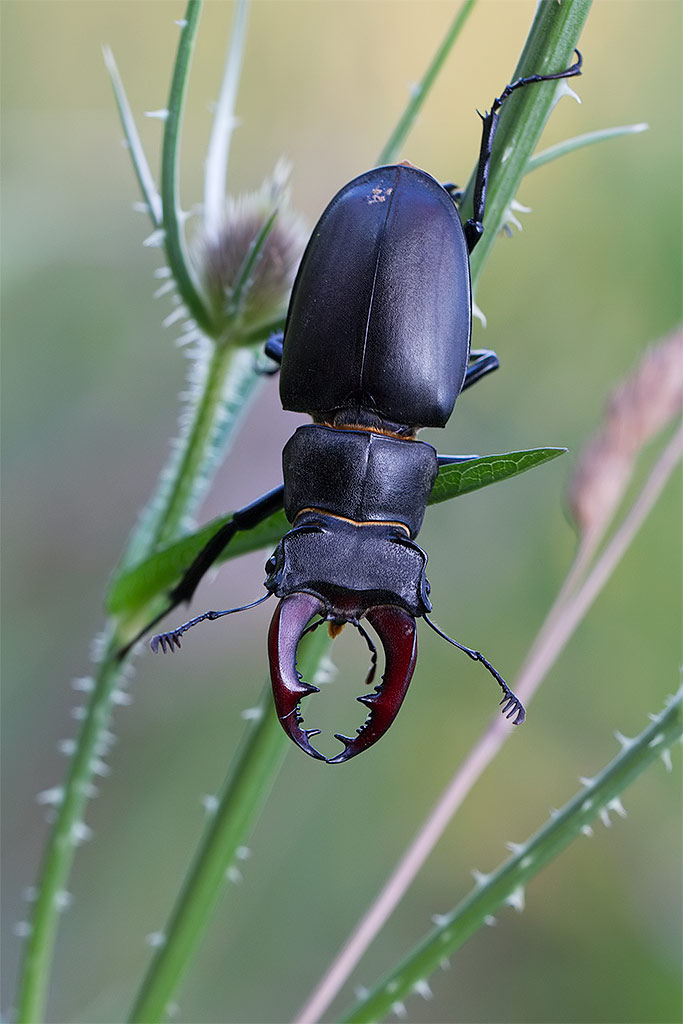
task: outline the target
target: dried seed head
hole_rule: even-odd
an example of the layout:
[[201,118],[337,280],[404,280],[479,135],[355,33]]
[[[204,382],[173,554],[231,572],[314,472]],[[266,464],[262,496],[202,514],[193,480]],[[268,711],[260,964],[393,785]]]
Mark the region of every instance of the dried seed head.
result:
[[570,511],[582,535],[601,530],[614,513],[628,484],[638,452],[665,426],[680,416],[683,409],[683,332],[679,329],[647,350],[631,375],[615,389],[609,398],[602,426],[584,448],[571,481],[568,495]]
[[[289,208],[289,195],[286,186],[289,169],[282,161],[257,192],[227,198],[222,223],[210,235],[202,234],[194,244],[197,264],[214,311],[218,330],[229,325],[238,332],[249,332],[285,314],[293,281],[307,237],[303,221]],[[269,232],[259,248],[259,238],[275,210],[275,215]]]

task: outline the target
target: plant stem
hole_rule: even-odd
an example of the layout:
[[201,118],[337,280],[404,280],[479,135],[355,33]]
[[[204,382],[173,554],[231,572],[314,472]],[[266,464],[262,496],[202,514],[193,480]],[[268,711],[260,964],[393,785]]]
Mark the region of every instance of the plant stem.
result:
[[179,152],[182,120],[190,66],[201,10],[201,0],[188,0],[172,78],[162,148],[161,187],[166,253],[180,294],[190,314],[204,331],[212,335],[212,326],[208,307],[185,245],[183,222],[179,193]]
[[[46,848],[38,885],[31,926],[31,933],[26,942],[18,1000],[17,1021],[26,1024],[35,1024],[44,1017],[48,983],[59,918],[58,894],[66,888],[76,846],[84,837],[79,832],[93,777],[93,767],[99,757],[101,737],[108,724],[113,694],[119,681],[120,665],[106,655],[99,668],[95,685],[64,786],[63,796],[57,811],[57,818]],[[110,654],[113,647],[111,633],[108,645]]]
[[[158,951],[143,982],[130,1017],[130,1021],[148,1024],[159,1021],[165,1016],[168,1004],[207,926],[225,883],[226,871],[234,859],[237,848],[247,842],[290,745],[273,708],[271,689],[268,685],[259,705],[258,718],[246,735],[232,771],[225,784],[218,808],[209,825],[189,871],[166,930],[164,944]],[[299,669],[305,679],[313,678],[320,659],[329,646],[330,640],[324,631],[320,630],[305,638],[300,646]]]
[[377,158],[377,165],[392,164],[400,154],[400,150],[419,112],[447,57],[477,0],[465,0],[455,17],[443,40],[420,82],[413,90],[410,100],[390,137]]
[[[72,758],[54,826],[48,839],[38,881],[30,934],[26,943],[17,994],[18,1021],[33,1024],[43,1019],[60,910],[59,893],[66,887],[76,846],[86,834],[82,819],[110,716],[113,698],[126,668],[119,653],[137,633],[140,624],[113,618],[106,629],[104,654],[95,674],[94,684]],[[213,348],[205,364],[202,380],[195,381],[196,399],[192,420],[184,432],[182,446],[163,473],[155,495],[132,534],[119,570],[150,555],[158,543],[176,540],[200,501],[239,421],[239,415],[260,380],[253,367],[253,354],[247,350],[233,349],[226,343]],[[188,70],[201,4],[190,0],[177,56],[164,139],[163,204],[164,216],[171,214],[171,231],[165,219],[167,242],[175,237],[168,255],[179,283],[188,273],[176,205],[179,131]],[[118,89],[117,100],[123,95],[122,87]]]

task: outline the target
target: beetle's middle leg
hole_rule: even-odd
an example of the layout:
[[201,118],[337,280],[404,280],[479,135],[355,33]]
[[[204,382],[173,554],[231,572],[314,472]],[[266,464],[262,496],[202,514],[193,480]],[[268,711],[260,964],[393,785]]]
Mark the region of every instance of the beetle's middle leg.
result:
[[470,361],[462,387],[461,392],[472,385],[491,372],[499,368],[499,360],[496,353],[492,350],[480,349],[470,351]]
[[281,330],[271,334],[266,342],[263,351],[263,355],[275,365],[264,365],[260,361],[257,366],[257,371],[263,375],[271,376],[278,373],[282,362],[284,333]]

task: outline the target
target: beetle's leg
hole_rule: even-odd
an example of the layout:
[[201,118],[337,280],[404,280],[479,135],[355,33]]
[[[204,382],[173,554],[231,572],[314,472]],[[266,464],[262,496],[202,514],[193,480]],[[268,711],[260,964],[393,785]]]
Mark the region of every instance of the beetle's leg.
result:
[[265,344],[262,352],[255,357],[255,368],[256,372],[263,376],[272,376],[278,373],[281,365],[283,349],[283,339],[284,335],[282,331],[272,333]]
[[442,186],[452,199],[457,207],[465,191],[459,186],[451,182],[443,182]]
[[437,634],[454,646],[461,650],[474,660],[482,663],[496,680],[503,691],[504,696],[499,703],[503,705],[502,712],[508,719],[512,718],[512,724],[517,725],[524,723],[526,713],[523,705],[505,681],[487,659],[478,651],[465,647],[450,637],[431,621],[428,616],[424,615],[425,621]]
[[231,520],[224,524],[200,551],[177,585],[169,593],[172,602],[168,610],[181,603],[190,601],[200,581],[238,531],[252,529],[272,514],[283,507],[284,495],[284,486],[280,485],[248,505],[234,512]]
[[530,84],[573,77],[581,74],[582,58],[580,52],[576,49],[577,59],[572,66],[561,72],[549,75],[533,75],[515,80],[507,86],[499,97],[495,99],[487,115],[481,115],[483,124],[479,158],[474,184],[473,215],[464,225],[464,230],[469,252],[471,253],[483,233],[483,222],[486,204],[486,196],[490,167],[493,143],[498,123],[500,109],[505,100],[516,90]]
[[127,644],[116,654],[119,660],[123,659],[133,646],[156,624],[181,603],[190,601],[200,581],[238,531],[251,529],[283,507],[285,486],[281,485],[248,505],[234,512],[232,518],[220,528],[199,552],[181,579],[168,594],[169,602],[163,610],[156,616]]
[[268,339],[264,347],[264,353],[267,358],[276,364],[276,366],[263,370],[265,374],[273,375],[279,371],[282,360],[284,332],[280,331],[271,335]]
[[470,351],[470,361],[462,387],[461,392],[475,383],[489,373],[499,368],[499,361],[495,352],[491,350],[482,349]]
[[180,636],[194,626],[204,620],[212,621],[221,617],[253,608],[268,599],[272,595],[269,591],[266,595],[246,605],[226,610],[218,611],[212,610],[204,613],[188,621],[168,632],[157,634],[150,639],[150,646],[153,652],[157,653],[160,647],[164,653],[168,650],[172,652],[181,646]]

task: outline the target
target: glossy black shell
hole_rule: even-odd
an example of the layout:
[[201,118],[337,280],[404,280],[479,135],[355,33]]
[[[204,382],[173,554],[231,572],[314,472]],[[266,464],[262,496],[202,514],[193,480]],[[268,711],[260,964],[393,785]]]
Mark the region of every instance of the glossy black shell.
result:
[[393,423],[414,426],[444,426],[449,418],[467,370],[471,327],[471,294],[468,250],[459,216],[451,197],[432,176],[407,164],[376,168],[352,180],[332,199],[313,231],[295,281],[286,324],[280,383],[282,407],[331,421],[335,412],[366,410]]

